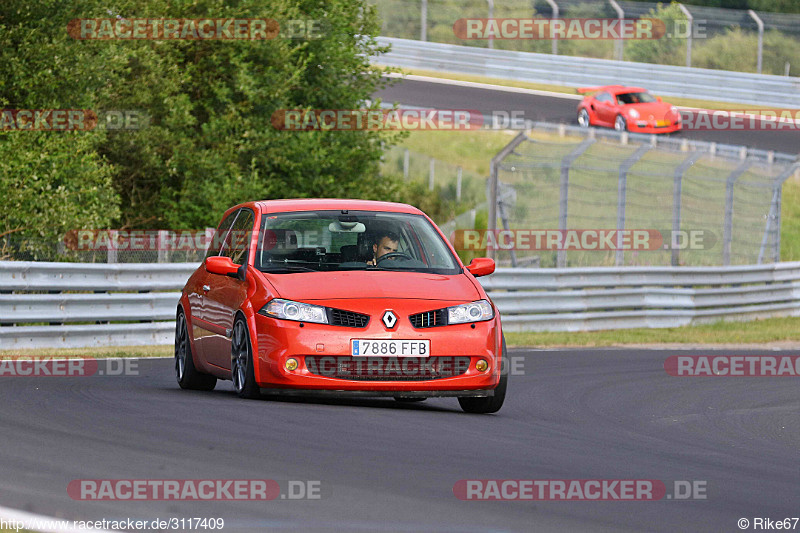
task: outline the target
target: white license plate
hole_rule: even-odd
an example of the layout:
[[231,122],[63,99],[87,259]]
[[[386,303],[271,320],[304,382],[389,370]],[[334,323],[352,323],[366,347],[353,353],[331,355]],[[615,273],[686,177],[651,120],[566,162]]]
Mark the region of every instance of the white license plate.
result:
[[430,357],[430,340],[409,340],[393,339],[389,340],[373,339],[353,339],[351,342],[351,355],[367,357],[374,356],[379,357],[383,356],[390,357],[394,356],[405,357]]

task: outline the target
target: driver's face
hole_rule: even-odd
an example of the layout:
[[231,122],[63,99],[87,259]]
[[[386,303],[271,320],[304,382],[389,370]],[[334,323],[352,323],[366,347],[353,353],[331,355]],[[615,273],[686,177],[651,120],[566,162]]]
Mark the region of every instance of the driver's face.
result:
[[376,261],[382,256],[389,253],[393,253],[398,251],[398,241],[393,241],[388,237],[383,237],[379,243],[373,245],[373,249],[375,256]]

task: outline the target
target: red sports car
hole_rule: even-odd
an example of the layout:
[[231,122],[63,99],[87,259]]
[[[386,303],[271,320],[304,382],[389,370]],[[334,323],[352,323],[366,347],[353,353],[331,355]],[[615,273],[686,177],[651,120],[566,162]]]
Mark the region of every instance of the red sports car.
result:
[[593,125],[611,127],[618,131],[625,131],[647,133],[668,133],[681,130],[681,116],[677,107],[662,101],[660,97],[654,97],[644,88],[616,85],[577,89],[579,93],[592,93],[585,97],[578,106],[577,120],[579,125],[585,128]]
[[493,273],[495,266],[490,258],[478,258],[465,267],[436,225],[422,211],[405,204],[354,200],[304,199],[249,202],[229,209],[223,217],[203,264],[191,275],[182,292],[176,315],[175,366],[177,381],[182,388],[212,390],[218,379],[232,380],[235,391],[246,399],[262,394],[324,394],[393,397],[399,401],[419,401],[429,397],[455,396],[464,410],[475,414],[499,411],[506,395],[505,348],[499,313],[475,277]]

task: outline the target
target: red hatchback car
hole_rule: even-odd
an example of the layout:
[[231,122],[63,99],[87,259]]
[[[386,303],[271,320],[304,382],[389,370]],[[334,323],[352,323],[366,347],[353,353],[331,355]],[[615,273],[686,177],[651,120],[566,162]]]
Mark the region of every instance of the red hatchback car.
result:
[[654,97],[645,89],[637,87],[629,87],[617,85],[577,89],[579,93],[592,93],[585,97],[578,106],[577,120],[579,125],[586,128],[590,126],[601,126],[612,127],[618,131],[625,131],[647,133],[669,133],[682,129],[681,115],[677,107],[662,101],[660,97]]
[[224,215],[203,264],[190,277],[182,292],[176,315],[175,360],[176,377],[181,388],[212,390],[218,379],[231,380],[238,395],[247,399],[266,394],[388,396],[401,401],[419,401],[429,397],[456,396],[463,410],[473,413],[498,412],[505,398],[507,376],[503,369],[506,351],[498,311],[475,278],[495,271],[493,259],[479,258],[464,266],[443,234],[425,214],[410,205],[360,200],[301,199],[249,202],[229,209]]

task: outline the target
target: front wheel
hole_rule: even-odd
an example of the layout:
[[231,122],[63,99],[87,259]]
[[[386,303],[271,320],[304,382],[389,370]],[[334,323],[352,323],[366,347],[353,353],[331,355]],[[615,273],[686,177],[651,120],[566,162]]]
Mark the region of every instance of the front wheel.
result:
[[472,397],[459,397],[458,400],[461,407],[466,413],[481,414],[486,414],[498,412],[503,405],[506,394],[507,387],[508,363],[506,344],[504,336],[502,340],[501,371],[501,377],[498,385],[494,391],[494,396],[478,398]]
[[254,363],[249,333],[246,323],[243,318],[238,317],[234,324],[231,347],[232,347],[231,363],[232,379],[235,390],[239,397],[249,399],[253,399],[260,396],[260,390],[256,383],[254,375]]
[[178,313],[176,322],[175,341],[175,371],[177,382],[182,389],[203,390],[209,391],[214,389],[217,379],[213,376],[201,373],[197,371],[194,365],[191,349],[191,345],[188,336],[187,325],[184,313],[182,311]]
[[614,129],[617,131],[622,132],[627,131],[627,124],[625,119],[622,115],[618,115],[615,120],[614,125]]

